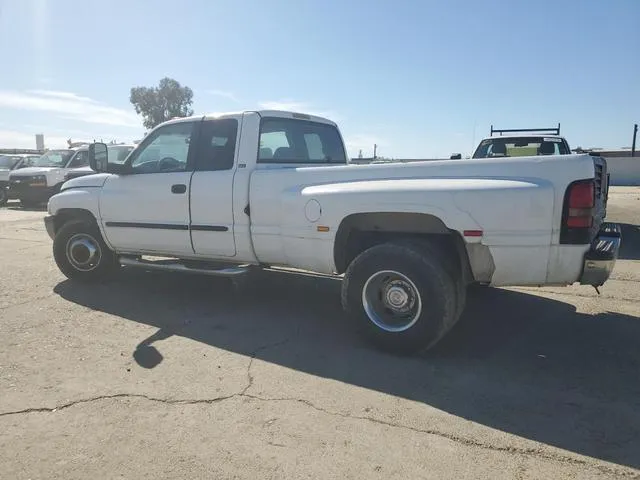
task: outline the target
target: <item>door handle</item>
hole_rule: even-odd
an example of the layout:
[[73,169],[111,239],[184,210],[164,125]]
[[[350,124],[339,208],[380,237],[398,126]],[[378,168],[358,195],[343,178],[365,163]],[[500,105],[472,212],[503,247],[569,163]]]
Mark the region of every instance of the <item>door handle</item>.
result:
[[175,194],[182,194],[186,192],[186,185],[184,184],[175,184],[171,186],[171,192]]

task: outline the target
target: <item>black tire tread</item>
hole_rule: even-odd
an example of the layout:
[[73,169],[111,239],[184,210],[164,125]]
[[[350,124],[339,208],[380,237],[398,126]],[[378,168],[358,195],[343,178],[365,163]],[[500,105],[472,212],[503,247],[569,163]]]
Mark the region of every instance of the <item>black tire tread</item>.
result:
[[[91,223],[84,220],[70,220],[59,228],[54,239],[53,246],[53,251],[55,262],[62,273],[71,280],[78,280],[90,282],[106,280],[119,268],[119,264],[116,255],[108,248],[103,239],[99,229],[95,223]],[[76,233],[80,233],[85,232],[91,234],[100,244],[102,251],[102,257],[101,262],[96,269],[86,272],[75,269],[69,262],[66,257],[66,245],[67,239]]]
[[[395,262],[404,263],[407,268],[414,268],[416,272],[428,272],[427,280],[442,294],[438,296],[442,313],[441,317],[425,323],[420,321],[412,328],[402,333],[383,333],[368,320],[362,322],[369,338],[382,349],[399,353],[409,354],[428,349],[435,345],[455,323],[459,315],[457,285],[445,263],[429,247],[411,240],[400,240],[374,246],[363,252],[352,261],[345,274],[341,296],[344,309],[356,318],[366,317],[361,302],[351,298],[354,294],[352,285],[363,281],[357,277],[360,271],[370,262],[376,263],[381,259],[393,258]],[[416,327],[422,322],[421,328]]]

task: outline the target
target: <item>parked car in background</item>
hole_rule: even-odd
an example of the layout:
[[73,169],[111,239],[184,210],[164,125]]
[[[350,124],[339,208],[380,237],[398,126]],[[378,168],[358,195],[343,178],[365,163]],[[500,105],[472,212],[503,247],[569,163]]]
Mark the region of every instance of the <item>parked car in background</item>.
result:
[[14,198],[18,198],[23,206],[30,207],[46,202],[51,196],[60,191],[60,188],[64,182],[64,176],[71,169],[88,166],[88,145],[77,148],[63,149],[55,149],[47,151],[35,161],[33,166],[10,172],[9,178],[9,194]]
[[11,171],[20,169],[32,166],[39,157],[39,155],[27,154],[13,154],[9,155],[0,155],[0,206],[5,205],[10,197],[9,193],[9,176]]
[[[490,137],[482,139],[473,155],[473,159],[543,156],[558,156],[561,160],[564,156],[573,154],[568,142],[560,133],[560,123],[558,127],[537,129],[495,129],[491,125]],[[604,216],[606,216],[606,202],[608,198],[610,175],[608,171],[606,159],[596,153],[592,153],[596,175],[604,177],[600,186],[605,202]]]
[[568,155],[572,154],[570,147],[566,139],[560,135],[560,123],[557,127],[532,129],[495,129],[491,125],[490,136],[481,140],[473,155],[473,159],[484,158],[513,157],[525,157],[543,155]]
[[[108,145],[108,160],[110,164],[123,164],[129,154],[135,147],[135,145],[127,144],[119,144],[117,145]],[[96,173],[90,166],[83,167],[70,170],[66,173],[64,179],[65,181]]]

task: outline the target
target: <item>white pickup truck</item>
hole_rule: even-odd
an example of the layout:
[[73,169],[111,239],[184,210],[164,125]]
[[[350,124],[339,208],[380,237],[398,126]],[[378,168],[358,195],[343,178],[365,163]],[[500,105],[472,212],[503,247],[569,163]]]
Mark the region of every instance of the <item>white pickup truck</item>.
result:
[[80,168],[88,165],[88,145],[66,149],[57,149],[48,150],[34,162],[33,166],[13,171],[9,174],[9,195],[13,198],[18,198],[23,206],[28,207],[44,203],[53,195],[59,192],[65,178],[66,173],[74,169]]
[[50,199],[45,223],[58,267],[70,280],[101,280],[122,266],[228,276],[242,275],[255,267],[282,267],[343,276],[342,299],[345,308],[376,345],[391,351],[409,353],[432,346],[455,324],[464,309],[467,285],[477,283],[496,286],[589,284],[598,287],[608,280],[621,244],[619,226],[603,222],[605,178],[590,155],[547,156],[349,166],[341,134],[333,122],[316,116],[278,111],[250,111],[244,113],[176,119],[154,128],[122,164],[109,164],[106,144],[91,144],[89,152],[91,167],[99,173],[65,182],[60,193]]

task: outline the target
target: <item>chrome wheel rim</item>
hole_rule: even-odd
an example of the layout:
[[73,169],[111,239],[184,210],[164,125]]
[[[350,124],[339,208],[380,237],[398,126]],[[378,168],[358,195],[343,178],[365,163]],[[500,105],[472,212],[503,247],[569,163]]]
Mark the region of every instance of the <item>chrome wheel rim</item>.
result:
[[90,271],[96,268],[99,264],[101,259],[102,253],[100,246],[96,239],[90,235],[85,233],[74,234],[67,242],[66,247],[66,255],[69,262],[73,267],[80,271]]
[[370,276],[363,287],[362,296],[363,307],[370,321],[382,330],[393,333],[405,331],[413,326],[417,321],[422,311],[423,305],[421,296],[414,282],[405,275],[399,272],[390,270],[378,271]]

